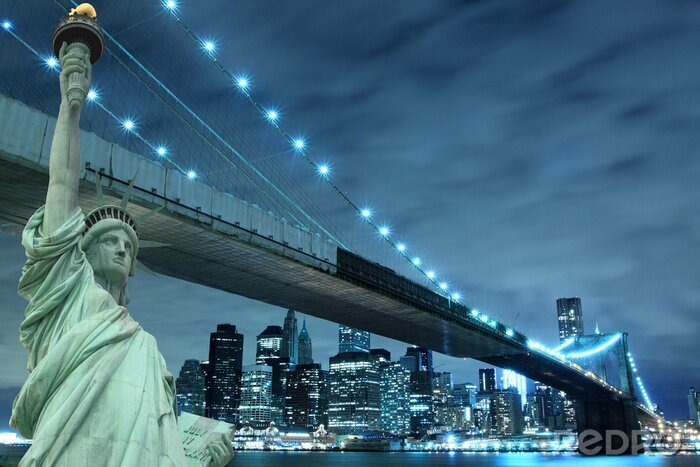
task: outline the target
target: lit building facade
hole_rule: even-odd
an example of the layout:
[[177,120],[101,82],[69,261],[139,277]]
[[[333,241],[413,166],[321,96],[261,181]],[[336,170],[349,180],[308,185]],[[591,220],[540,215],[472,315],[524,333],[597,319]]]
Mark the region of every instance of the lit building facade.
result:
[[410,398],[411,428],[411,433],[424,433],[428,431],[435,422],[433,402],[433,373],[425,371],[411,372]]
[[466,382],[468,383],[462,383],[454,384],[452,394],[452,398],[455,404],[462,407],[474,407],[476,403],[476,395],[478,390],[477,386],[472,383]]
[[250,422],[251,426],[259,429],[266,428],[272,420],[272,367],[265,365],[250,365],[243,367],[241,389],[240,405],[239,408],[240,419],[242,423]]
[[524,417],[520,395],[512,388],[499,390],[494,391],[491,398],[492,432],[500,436],[511,436],[523,434],[524,424]]
[[369,352],[370,348],[370,333],[356,328],[340,325],[339,328],[339,353],[352,352]]
[[562,342],[571,337],[578,337],[584,335],[584,329],[582,313],[582,307],[580,298],[575,297],[569,298],[558,298],[556,301],[559,332],[560,341]]
[[494,368],[483,368],[479,370],[479,392],[492,392],[497,389],[496,380],[496,372]]
[[415,371],[419,371],[433,373],[433,364],[432,351],[428,348],[416,346],[408,347],[405,355],[408,357],[414,357],[416,361],[417,367]]
[[321,364],[297,364],[294,370],[290,371],[287,378],[285,412],[285,423],[290,427],[302,427],[310,430],[318,428],[319,424],[328,425],[329,379],[328,372],[321,369]]
[[387,362],[381,365],[380,397],[381,403],[381,429],[397,435],[406,434],[410,432],[410,423],[411,419],[410,404],[410,394],[411,372],[402,366],[400,362]]
[[179,375],[176,381],[176,395],[178,408],[178,412],[188,412],[196,415],[205,416],[205,375],[198,360],[186,360],[181,368]]
[[206,393],[206,411],[207,417],[225,421],[234,424],[238,422],[238,407],[240,398],[244,335],[237,332],[235,325],[227,324],[218,324],[216,332],[210,334],[209,357],[205,379]]
[[525,377],[511,370],[503,370],[502,381],[502,388],[505,389],[513,388],[517,392],[521,398],[521,406],[524,407],[527,402],[527,381]]
[[269,359],[277,359],[281,357],[282,351],[283,331],[280,326],[268,326],[262,333],[257,336],[256,355],[256,365],[263,365],[268,364]]
[[330,429],[339,434],[348,434],[380,429],[381,398],[380,391],[381,378],[378,357],[367,352],[344,352],[330,358],[330,390],[328,416]]

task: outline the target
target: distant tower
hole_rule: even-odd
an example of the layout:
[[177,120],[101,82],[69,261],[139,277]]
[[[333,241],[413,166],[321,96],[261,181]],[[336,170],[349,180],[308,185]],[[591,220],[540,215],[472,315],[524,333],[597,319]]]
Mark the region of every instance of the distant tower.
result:
[[176,397],[179,412],[188,412],[197,415],[204,415],[205,401],[205,374],[201,367],[200,360],[187,359],[183,364],[176,382],[176,386],[177,392]]
[[312,350],[312,342],[307,330],[305,321],[304,319],[302,329],[298,336],[298,365],[307,365],[313,363]]
[[584,332],[581,301],[579,297],[572,297],[570,298],[558,298],[556,301],[560,340],[562,342],[571,337],[583,336]]
[[342,325],[339,325],[339,353],[352,352],[369,352],[370,348],[370,333],[362,330]]
[[278,359],[281,357],[283,337],[283,332],[281,326],[268,326],[262,333],[257,336],[256,361],[257,365],[268,365],[272,364],[267,359]]
[[287,315],[284,321],[282,337],[282,349],[281,354],[282,358],[288,358],[292,366],[296,364],[298,359],[297,336],[298,334],[297,321],[294,310],[289,309]]
[[689,416],[693,424],[696,428],[700,428],[700,396],[694,387],[690,387],[688,394]]
[[483,368],[479,370],[479,391],[483,393],[492,392],[497,389],[496,384],[496,374],[494,368]]
[[417,369],[414,371],[422,371],[427,372],[432,374],[433,372],[432,351],[429,349],[424,347],[412,346],[413,347],[408,347],[405,356],[408,357],[414,357],[416,360]]
[[208,417],[234,423],[238,423],[237,411],[240,398],[240,390],[244,335],[237,332],[235,325],[227,324],[218,324],[216,332],[210,334],[209,362],[206,374],[206,412]]

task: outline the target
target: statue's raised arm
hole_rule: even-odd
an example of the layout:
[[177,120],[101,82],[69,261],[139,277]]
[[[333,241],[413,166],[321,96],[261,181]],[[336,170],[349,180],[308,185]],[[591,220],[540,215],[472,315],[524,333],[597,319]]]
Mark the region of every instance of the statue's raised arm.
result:
[[60,80],[61,102],[50,153],[49,180],[43,229],[47,234],[60,227],[79,207],[78,197],[80,174],[80,138],[79,121],[85,98],[89,90],[92,76],[89,48],[79,41],[68,45],[65,41],[60,48],[59,59],[61,67]]

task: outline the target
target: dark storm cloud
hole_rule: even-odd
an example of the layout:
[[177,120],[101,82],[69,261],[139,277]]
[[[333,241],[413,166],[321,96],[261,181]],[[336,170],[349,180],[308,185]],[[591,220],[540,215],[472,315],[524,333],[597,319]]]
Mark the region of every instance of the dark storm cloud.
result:
[[[696,359],[700,294],[699,204],[700,148],[700,65],[695,48],[700,41],[700,7],[696,2],[622,1],[338,2],[308,1],[225,2],[218,0],[205,9],[180,2],[192,28],[218,38],[222,62],[231,69],[251,71],[260,100],[279,102],[292,129],[307,132],[315,154],[329,155],[339,184],[357,199],[371,203],[425,260],[461,289],[468,301],[542,341],[556,342],[555,297],[582,296],[587,332],[598,321],[602,331],[625,330],[652,395],[674,417],[685,416],[685,392],[690,384],[700,384],[700,360]],[[155,336],[172,372],[187,358],[206,358],[208,334],[218,322],[235,322],[246,335],[245,361],[253,361],[255,336],[268,324],[282,322],[285,310],[170,279],[138,276],[132,286],[132,314]],[[16,341],[23,304],[14,292],[22,261],[18,237],[0,236],[0,288],[7,325],[0,328],[2,386],[20,386],[24,377],[25,354]],[[316,359],[325,365],[337,348],[335,324],[308,319]],[[454,371],[457,381],[474,380],[478,364],[437,356],[441,371]],[[373,344],[389,348],[396,356],[405,345],[373,336]],[[145,42],[142,29],[121,36],[125,44]],[[219,99],[220,89],[186,98]],[[334,207],[332,217],[350,214]]]

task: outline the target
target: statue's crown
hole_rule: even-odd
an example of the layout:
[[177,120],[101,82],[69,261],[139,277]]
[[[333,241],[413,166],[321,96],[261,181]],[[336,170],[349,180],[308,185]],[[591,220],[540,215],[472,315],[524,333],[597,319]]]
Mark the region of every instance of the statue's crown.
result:
[[118,206],[106,205],[97,208],[89,213],[85,218],[86,228],[83,234],[85,234],[99,221],[110,219],[118,220],[130,226],[138,236],[135,220],[126,210]]

